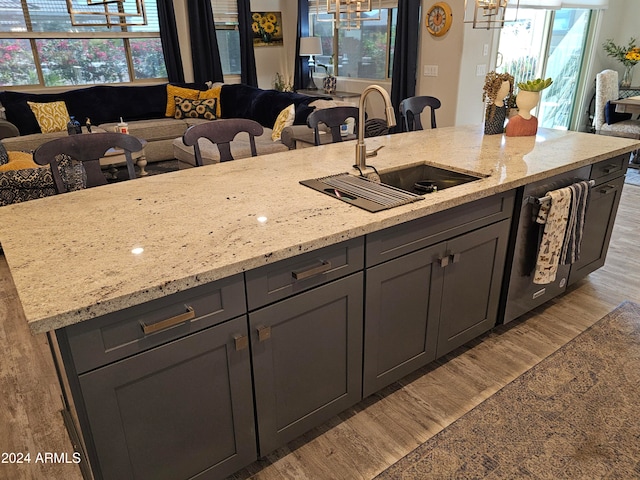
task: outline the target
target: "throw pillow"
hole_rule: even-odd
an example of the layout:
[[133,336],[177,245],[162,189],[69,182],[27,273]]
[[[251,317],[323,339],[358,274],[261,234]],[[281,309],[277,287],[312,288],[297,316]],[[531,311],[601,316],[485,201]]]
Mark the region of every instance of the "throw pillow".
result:
[[281,138],[281,134],[283,129],[288,126],[292,126],[294,122],[295,118],[295,105],[291,104],[280,112],[274,124],[272,131],[272,141],[279,141]]
[[605,106],[605,122],[610,125],[618,122],[628,120],[632,118],[632,114],[628,113],[619,113],[615,111],[615,105],[607,102]]
[[179,97],[174,97],[176,107],[174,116],[176,119],[191,118],[198,118],[210,120],[214,120],[217,118],[216,113],[216,98],[198,100],[196,99],[187,99]]
[[4,145],[0,140],[0,165],[3,165],[9,162],[8,154]]
[[58,168],[63,182],[69,192],[78,190],[85,189],[87,184],[87,174],[83,162],[74,159],[68,155],[63,153],[58,155],[55,157],[58,164]]
[[13,170],[17,170],[31,168],[37,168],[41,166],[37,164],[33,161],[33,156],[31,153],[18,151],[12,151],[8,153],[8,157],[9,161],[5,164],[0,166],[0,172],[3,172]]
[[33,112],[40,127],[42,133],[47,133],[65,131],[70,118],[66,105],[64,101],[59,101],[44,103],[38,103],[27,101],[27,103]]
[[198,98],[200,92],[199,90],[175,86],[175,85],[167,84],[167,102],[165,116],[168,117],[174,117],[175,115],[176,104],[173,97],[180,97],[194,100]]
[[221,117],[221,107],[220,96],[222,84],[216,84],[211,88],[204,91],[200,91],[198,99],[216,99],[216,117],[219,118]]

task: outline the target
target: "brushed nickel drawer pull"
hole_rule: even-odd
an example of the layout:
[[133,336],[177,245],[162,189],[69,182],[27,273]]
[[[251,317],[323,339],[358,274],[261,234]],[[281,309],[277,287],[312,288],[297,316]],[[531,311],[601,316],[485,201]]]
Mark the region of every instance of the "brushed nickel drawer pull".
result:
[[164,330],[179,324],[190,320],[196,317],[193,307],[186,305],[187,312],[183,313],[162,321],[148,325],[141,321],[141,325],[144,333],[147,334],[155,333],[159,331]]
[[616,187],[611,185],[605,185],[599,189],[599,193],[605,195],[606,195],[612,192],[616,189]]
[[296,280],[301,280],[317,275],[325,273],[332,268],[330,261],[321,261],[320,265],[315,266],[304,270],[296,270],[292,271],[292,277]]

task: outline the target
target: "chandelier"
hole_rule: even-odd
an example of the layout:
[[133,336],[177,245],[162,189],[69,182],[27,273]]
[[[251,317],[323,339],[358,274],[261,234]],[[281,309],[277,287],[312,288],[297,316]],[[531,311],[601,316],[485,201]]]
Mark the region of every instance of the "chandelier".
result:
[[[473,28],[480,29],[495,29],[502,28],[507,20],[505,19],[506,11],[508,4],[508,0],[474,0],[473,11],[473,18],[467,21],[467,0],[465,0],[465,18],[464,23],[473,23]],[[517,18],[517,11],[519,4],[519,0],[515,0],[516,16]],[[512,4],[515,2],[512,0]],[[514,19],[508,21],[514,21]]]
[[74,26],[87,26],[94,27],[99,26],[114,27],[137,26],[147,25],[148,21],[144,4],[144,0],[130,0],[125,7],[126,0],[86,0],[86,5],[78,0],[66,0],[68,12],[71,18],[71,24]]
[[[374,0],[316,0],[316,5],[317,21],[329,21],[334,23],[336,28],[343,28],[347,30],[356,29],[360,28],[362,22],[380,20],[381,0],[377,0],[377,6],[373,5]],[[330,14],[333,18],[327,19],[321,18],[320,14]],[[377,14],[373,14],[372,11],[377,11]]]

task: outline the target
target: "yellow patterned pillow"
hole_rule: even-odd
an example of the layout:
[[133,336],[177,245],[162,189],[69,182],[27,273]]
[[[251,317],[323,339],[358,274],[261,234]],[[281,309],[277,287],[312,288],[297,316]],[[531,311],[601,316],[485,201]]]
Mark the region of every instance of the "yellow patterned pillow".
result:
[[0,165],[0,172],[3,172],[13,170],[18,170],[30,168],[36,168],[41,166],[33,162],[33,156],[31,153],[18,151],[9,151],[8,154],[9,162],[3,165]]
[[198,98],[200,91],[198,90],[175,86],[168,84],[167,87],[167,103],[165,115],[167,117],[174,117],[175,113],[175,105],[174,97],[180,97],[193,100],[199,99]]
[[282,110],[278,116],[275,122],[273,127],[272,138],[273,141],[279,141],[281,138],[281,134],[283,129],[288,126],[292,126],[294,122],[295,118],[295,105],[291,103],[291,105]]
[[216,115],[219,119],[221,116],[221,109],[220,96],[222,85],[217,85],[205,91],[200,91],[198,99],[216,99]]
[[70,118],[66,105],[64,101],[60,101],[44,103],[37,103],[27,101],[27,103],[33,112],[40,127],[42,133],[47,133],[65,131]]

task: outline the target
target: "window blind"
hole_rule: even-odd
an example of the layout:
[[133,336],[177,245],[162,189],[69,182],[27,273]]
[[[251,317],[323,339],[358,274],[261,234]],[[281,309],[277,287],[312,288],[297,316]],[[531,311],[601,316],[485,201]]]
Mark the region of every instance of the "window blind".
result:
[[[547,9],[554,10],[564,8],[575,8],[598,9],[604,9],[608,8],[609,0],[519,0],[519,8]],[[518,2],[514,0],[509,5],[510,7],[518,5]]]
[[238,15],[237,0],[211,0],[214,19],[215,24],[225,24],[238,25]]

